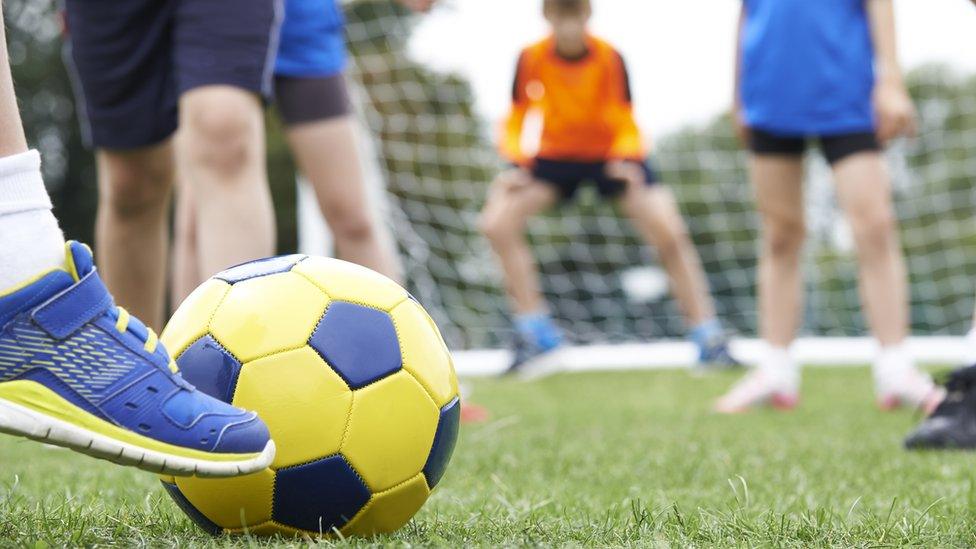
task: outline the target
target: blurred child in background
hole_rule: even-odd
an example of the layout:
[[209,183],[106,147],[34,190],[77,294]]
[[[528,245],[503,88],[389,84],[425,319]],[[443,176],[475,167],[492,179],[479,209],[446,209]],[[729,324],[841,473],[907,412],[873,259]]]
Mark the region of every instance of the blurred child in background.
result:
[[[120,303],[157,328],[163,324],[169,240],[169,209],[178,156],[181,174],[198,198],[195,221],[199,228],[201,269],[213,273],[235,264],[271,255],[274,251],[274,214],[267,180],[263,101],[271,96],[271,71],[280,23],[280,0],[133,0],[119,3],[82,0],[63,1],[68,41],[65,58],[76,89],[78,115],[88,144],[95,147],[100,192],[96,234],[100,270]],[[182,138],[177,142],[172,138],[179,126]]]
[[[559,347],[564,338],[547,310],[540,288],[537,269],[524,235],[527,219],[573,197],[582,183],[594,183],[602,196],[617,201],[645,241],[655,248],[670,278],[671,287],[688,323],[702,363],[734,365],[722,326],[717,319],[702,267],[671,192],[662,183],[646,161],[647,149],[633,116],[630,82],[623,58],[613,47],[586,31],[592,8],[588,0],[544,0],[544,16],[553,28],[551,36],[524,49],[519,59],[513,89],[513,104],[501,145],[501,153],[514,165],[494,180],[479,224],[499,259],[514,310],[516,335],[515,356],[509,371],[519,369],[529,361]],[[521,148],[523,124],[529,111],[541,112],[543,128],[538,155],[526,155]]]
[[860,270],[860,293],[866,320],[881,349],[872,366],[878,405],[885,410],[902,405],[931,408],[942,396],[928,375],[918,371],[905,344],[909,329],[907,276],[892,203],[891,183],[880,148],[891,139],[915,133],[915,112],[897,60],[892,0],[744,0],[740,18],[735,114],[739,135],[751,150],[750,165],[757,205],[762,218],[762,248],[759,269],[759,332],[767,347],[756,368],[716,404],[720,412],[738,412],[766,402],[781,408],[793,408],[799,397],[800,369],[788,351],[799,327],[802,305],[800,258],[805,238],[803,194],[803,156],[809,140],[817,140],[833,171],[839,203],[853,230]]
[[[333,235],[338,257],[370,268],[400,282],[399,264],[383,233],[385,229],[374,216],[368,197],[356,135],[356,126],[344,73],[348,62],[344,31],[344,16],[336,0],[286,0],[273,81],[274,98],[287,140],[298,168],[312,184],[323,214]],[[199,243],[203,237],[197,228],[198,210],[201,205],[192,185],[181,185],[177,207],[176,237],[174,247],[174,275],[171,296],[175,308],[193,289],[214,273],[200,257]],[[428,11],[436,0],[401,0],[402,4],[416,11]]]

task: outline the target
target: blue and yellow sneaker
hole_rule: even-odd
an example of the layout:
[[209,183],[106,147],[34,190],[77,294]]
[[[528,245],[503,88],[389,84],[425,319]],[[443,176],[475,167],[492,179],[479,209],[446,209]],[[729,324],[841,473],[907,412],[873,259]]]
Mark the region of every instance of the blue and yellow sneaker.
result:
[[182,476],[236,476],[261,470],[270,464],[276,451],[268,430],[255,413],[243,411],[201,393],[184,381],[155,334],[123,309],[118,308],[96,272],[90,250],[77,242],[67,244],[65,267],[42,274],[29,283],[0,294],[0,431],[70,448],[92,456],[154,472]]

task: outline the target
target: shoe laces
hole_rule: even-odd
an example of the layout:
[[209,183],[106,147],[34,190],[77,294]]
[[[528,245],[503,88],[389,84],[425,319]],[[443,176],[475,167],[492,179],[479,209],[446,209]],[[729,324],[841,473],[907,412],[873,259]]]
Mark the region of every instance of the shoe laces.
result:
[[153,330],[131,315],[125,308],[116,306],[109,310],[109,316],[116,321],[115,327],[118,332],[123,334],[128,333],[132,335],[142,342],[144,350],[149,354],[153,354],[157,350],[159,342],[158,336]]

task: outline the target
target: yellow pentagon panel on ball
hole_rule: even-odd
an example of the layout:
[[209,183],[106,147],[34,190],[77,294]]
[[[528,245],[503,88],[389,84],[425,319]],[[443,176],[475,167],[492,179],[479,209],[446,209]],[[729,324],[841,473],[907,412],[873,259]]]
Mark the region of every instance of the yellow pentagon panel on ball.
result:
[[438,407],[442,407],[457,397],[459,392],[457,379],[450,354],[440,337],[439,332],[427,313],[418,303],[411,299],[397,306],[391,313],[400,344],[404,367],[428,390]]
[[245,526],[255,526],[272,520],[272,506],[275,478],[274,470],[266,469],[257,473],[241,477],[222,479],[202,479],[195,477],[176,478],[176,485],[189,502],[210,521],[219,527],[230,530],[239,529]]
[[161,341],[172,356],[176,357],[195,341],[207,334],[212,316],[230,290],[230,284],[218,279],[210,279],[196,289],[180,306],[168,323],[161,336]]
[[395,531],[407,523],[423,505],[431,494],[426,480],[421,473],[413,478],[386,491],[373,495],[366,507],[341,530],[343,536],[371,536]]
[[232,404],[246,409],[256,411],[266,423],[277,446],[277,453],[272,466],[276,468],[292,466],[333,454],[338,453],[352,404],[353,394],[346,384],[322,359],[312,348],[304,347],[297,350],[277,354],[245,364],[241,370]]
[[424,388],[407,372],[402,371],[356,391],[347,434],[341,450],[352,466],[363,478],[372,493],[377,493],[389,489],[416,476],[423,468],[432,447],[439,419],[439,410]]
[[294,267],[292,271],[305,276],[326,292],[331,299],[358,303],[388,311],[408,297],[406,290],[388,278],[367,268],[344,261],[319,257],[309,257]]
[[235,283],[214,316],[211,326],[211,334],[224,346],[232,351],[236,358],[242,362],[247,362],[282,351],[299,348],[307,341],[326,308],[329,300],[322,291],[302,276],[291,272],[284,272]]

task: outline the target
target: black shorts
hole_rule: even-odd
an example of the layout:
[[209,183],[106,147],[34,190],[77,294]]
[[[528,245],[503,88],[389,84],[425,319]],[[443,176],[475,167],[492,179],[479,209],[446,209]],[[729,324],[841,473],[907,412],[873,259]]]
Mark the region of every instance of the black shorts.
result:
[[[614,198],[619,196],[624,192],[626,185],[623,180],[610,178],[606,173],[606,162],[583,162],[537,158],[530,170],[534,178],[544,183],[552,185],[557,188],[563,200],[569,200],[575,195],[581,185],[585,183],[595,184],[600,195],[606,198]],[[634,162],[640,165],[643,170],[646,185],[652,186],[660,182],[657,174],[649,162]]]
[[279,75],[275,77],[275,102],[280,116],[285,125],[291,126],[346,116],[351,112],[351,105],[344,75],[340,73],[332,76],[322,77],[296,77]]
[[[828,163],[832,165],[849,156],[863,152],[876,152],[881,150],[875,134],[871,132],[854,133],[815,137],[819,142],[822,151]],[[757,129],[750,129],[750,151],[757,155],[802,156],[806,150],[808,141],[807,137],[789,136],[784,136]]]
[[178,122],[178,99],[185,91],[208,85],[231,85],[269,98],[283,4],[279,0],[64,0],[67,37],[65,59],[74,83],[83,133],[90,146],[114,149],[133,149],[159,143],[174,133]]

